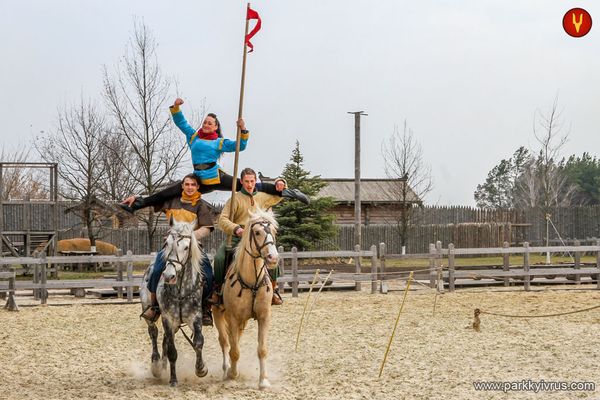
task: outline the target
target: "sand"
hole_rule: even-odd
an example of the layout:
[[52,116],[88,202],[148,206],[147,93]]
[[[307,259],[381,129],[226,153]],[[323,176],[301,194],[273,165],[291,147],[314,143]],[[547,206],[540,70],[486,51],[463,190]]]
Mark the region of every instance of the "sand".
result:
[[[505,290],[473,289],[438,296],[436,315],[432,315],[434,294],[426,289],[410,291],[381,379],[378,374],[403,295],[401,291],[372,295],[366,292],[340,292],[322,293],[304,324],[297,354],[294,350],[299,325],[307,294],[294,299],[286,293],[284,306],[275,307],[270,338],[268,368],[273,388],[268,391],[258,391],[258,362],[256,356],[256,324],[251,320],[242,339],[241,377],[236,381],[222,381],[221,356],[214,328],[205,328],[205,360],[210,372],[205,378],[196,378],[193,373],[194,354],[182,335],[177,335],[179,386],[169,388],[167,372],[160,380],[150,374],[150,342],[144,322],[138,319],[140,305],[87,305],[83,302],[61,307],[22,307],[19,312],[0,311],[0,398],[9,399],[304,399],[491,399],[523,398],[542,399],[600,398],[598,391],[564,391],[528,392],[475,391],[472,381],[588,381],[600,384],[598,332],[600,309],[560,317],[546,318],[512,319],[482,315],[481,332],[466,328],[472,321],[474,308],[502,313],[535,315],[567,311],[600,305],[600,292],[581,286],[537,288],[528,293],[516,287]],[[50,296],[51,305],[62,300]]]

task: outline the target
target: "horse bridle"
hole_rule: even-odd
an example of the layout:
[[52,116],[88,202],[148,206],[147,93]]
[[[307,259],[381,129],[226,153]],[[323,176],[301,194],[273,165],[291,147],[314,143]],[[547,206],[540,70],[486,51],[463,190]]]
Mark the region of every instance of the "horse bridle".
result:
[[[237,296],[240,297],[243,289],[247,289],[251,291],[254,299],[256,296],[259,289],[263,286],[267,286],[267,293],[270,287],[268,280],[265,278],[269,275],[266,271],[266,262],[265,257],[262,256],[262,249],[271,244],[275,245],[274,237],[271,231],[271,223],[263,220],[264,221],[258,221],[250,225],[250,238],[251,246],[253,243],[258,255],[252,254],[246,246],[244,249],[253,259],[255,272],[255,281],[254,285],[250,285],[243,280],[239,270],[237,273],[237,279],[231,282],[231,286],[232,288],[236,281],[240,283],[240,291]],[[266,234],[265,238],[262,244],[259,244],[253,229],[254,225],[261,225],[263,228]],[[258,269],[256,263],[258,259],[263,259],[263,265]],[[265,273],[262,279],[258,280],[263,270]],[[271,238],[269,241],[269,235]]]
[[[176,258],[175,260],[168,258],[170,257],[172,252],[173,252],[173,247],[172,245],[171,251],[167,254],[166,265],[170,264],[174,266],[176,270],[176,264],[180,265],[182,269],[182,271],[189,260],[191,251],[191,244],[190,242],[190,247],[188,250],[187,255],[183,263],[179,258],[179,255],[176,251]],[[176,240],[176,245],[178,246],[180,241],[184,239],[191,239],[191,235],[178,235],[177,234],[178,238],[173,240]],[[170,232],[170,236],[175,236],[175,234],[171,233]]]
[[[266,258],[262,256],[262,249],[270,244],[275,245],[274,237],[271,231],[271,223],[263,220],[264,221],[258,221],[254,223],[250,226],[250,238],[251,244],[253,243],[258,253],[257,255],[252,254],[246,246],[245,250],[253,259]],[[261,225],[263,228],[266,234],[265,238],[262,244],[259,244],[253,229],[252,228],[256,225]],[[269,241],[269,235],[272,238]]]

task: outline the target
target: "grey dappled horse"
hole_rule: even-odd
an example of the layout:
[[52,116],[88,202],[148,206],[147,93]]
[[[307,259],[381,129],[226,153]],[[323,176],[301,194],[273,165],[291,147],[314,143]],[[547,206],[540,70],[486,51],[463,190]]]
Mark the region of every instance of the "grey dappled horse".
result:
[[[155,377],[159,377],[162,370],[166,369],[166,361],[168,357],[170,368],[170,386],[177,386],[176,366],[177,352],[175,345],[174,336],[183,324],[187,324],[193,331],[192,341],[196,356],[195,372],[198,377],[206,376],[208,370],[203,361],[202,352],[204,341],[202,333],[202,303],[203,281],[201,266],[203,254],[194,235],[193,230],[195,223],[181,223],[170,219],[171,228],[166,239],[164,250],[166,266],[159,282],[156,294],[161,311],[161,317],[164,331],[162,364],[157,344],[158,334],[158,329],[155,323],[148,321],[148,331],[152,341],[152,372]],[[154,264],[150,264],[144,275],[140,295],[143,311],[151,304],[150,293],[146,286]]]

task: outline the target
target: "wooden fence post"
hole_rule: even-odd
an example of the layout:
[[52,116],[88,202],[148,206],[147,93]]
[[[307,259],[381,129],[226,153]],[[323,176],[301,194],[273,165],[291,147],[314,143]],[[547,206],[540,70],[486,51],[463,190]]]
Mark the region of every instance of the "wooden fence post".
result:
[[375,294],[377,291],[377,277],[378,279],[377,272],[377,247],[376,245],[372,245],[370,249],[372,253],[371,260],[371,294]]
[[441,241],[437,241],[436,244],[436,256],[437,254],[436,263],[436,269],[437,289],[439,293],[443,293],[444,291],[443,269],[442,264],[442,245]]
[[42,251],[41,256],[42,265],[41,263],[40,268],[40,282],[41,286],[40,291],[40,300],[42,305],[47,305],[48,292],[46,287],[47,281],[47,262],[46,253]]
[[[285,260],[284,258],[280,256],[278,261],[279,275],[281,277],[285,276]],[[284,294],[285,290],[285,282],[278,282],[278,286],[279,292],[280,294]],[[279,246],[278,249],[278,253],[281,253],[280,254],[284,252],[284,250],[283,246]]]
[[600,243],[600,239],[597,239],[596,242],[596,246],[598,246],[599,248],[596,253],[596,267],[598,270],[598,274],[595,275],[595,277],[597,285],[597,289],[600,290]]
[[434,244],[430,244],[429,249],[430,256],[429,259],[429,264],[430,282],[430,286],[431,288],[435,288],[435,280],[436,276],[435,265],[435,254],[436,250]]
[[[34,264],[33,281],[34,284],[39,284],[40,282],[40,275],[39,273],[40,265],[41,264],[38,263]],[[33,296],[34,300],[40,300],[40,292],[39,288],[35,288],[34,290],[33,288]],[[43,256],[43,252],[38,255],[41,260]]]
[[449,272],[448,274],[449,284],[449,291],[454,293],[455,289],[455,262],[454,245],[455,244],[451,243],[448,246],[448,252],[449,250],[448,259],[448,268]]
[[[503,271],[509,271],[510,269],[510,255],[508,252],[504,252],[506,253],[503,253]],[[509,277],[507,276],[503,278],[504,282],[504,286],[507,287],[509,286]],[[509,243],[505,241],[504,243],[503,241],[503,249],[508,249],[509,247]]]
[[[355,245],[354,250],[357,254],[355,257],[355,268],[356,274],[360,274],[362,272],[361,265],[360,249],[360,245],[356,244],[358,245]],[[355,291],[361,291],[361,282],[357,280],[355,282]]]
[[523,280],[524,278],[524,290],[529,292],[530,288],[530,282],[531,278],[530,273],[530,256],[529,243],[524,241],[523,246],[525,248],[524,257],[524,264],[523,268],[524,274]]
[[10,311],[19,311],[19,309],[15,299],[16,285],[16,274],[13,270],[13,273],[8,282],[8,296],[5,307],[6,308]]
[[[577,250],[574,253],[574,269],[577,270],[581,268],[581,252]],[[575,274],[575,281],[578,286],[581,282],[581,275],[579,274]],[[580,246],[581,244],[579,240],[575,240],[574,242],[574,246]]]
[[[120,259],[117,263],[117,281],[123,281],[123,263]],[[117,287],[117,296],[119,299],[123,299],[123,288],[121,287]],[[120,248],[117,253],[117,257],[121,257],[123,256],[123,252]]]
[[382,242],[379,246],[379,251],[380,267],[381,277],[380,291],[383,295],[388,293],[388,286],[386,282],[385,284],[386,274],[386,264],[385,266],[386,260],[386,244]]
[[297,248],[293,246],[291,250],[292,254],[292,297],[298,297],[298,287],[299,283],[298,278],[298,263]]
[[[129,260],[127,264],[127,281],[129,285],[126,290],[127,298],[127,302],[132,303],[133,301],[133,285],[132,287],[133,281],[133,261]],[[128,257],[132,257],[132,251],[128,249],[127,254]]]

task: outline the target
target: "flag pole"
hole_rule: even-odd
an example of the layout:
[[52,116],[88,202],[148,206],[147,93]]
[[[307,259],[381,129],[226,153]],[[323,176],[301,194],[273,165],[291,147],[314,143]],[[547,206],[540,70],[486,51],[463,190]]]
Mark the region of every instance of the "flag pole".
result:
[[[238,120],[242,118],[243,112],[243,106],[245,82],[247,51],[247,42],[246,38],[248,34],[249,26],[248,11],[250,8],[250,3],[247,3],[247,7],[245,27],[243,50],[243,55],[241,79],[240,93],[238,113]],[[230,206],[229,213],[230,219],[233,218],[233,205],[234,201],[233,199],[236,191],[236,187],[238,179],[238,168],[241,134],[241,128],[237,125],[236,144],[236,148],[234,162],[232,189],[230,200]],[[228,236],[228,240],[227,247],[231,247],[232,240],[232,236]]]

